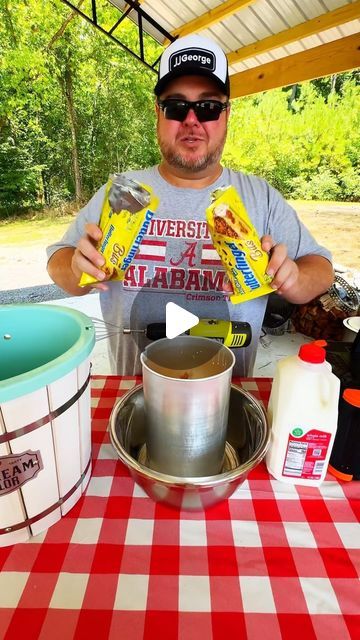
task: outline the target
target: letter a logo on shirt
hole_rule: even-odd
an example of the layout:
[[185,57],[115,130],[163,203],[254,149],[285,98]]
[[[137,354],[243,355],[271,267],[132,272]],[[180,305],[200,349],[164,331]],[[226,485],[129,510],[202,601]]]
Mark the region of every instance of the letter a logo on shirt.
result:
[[196,264],[196,248],[197,242],[191,242],[193,243],[186,242],[187,247],[188,248],[181,252],[179,259],[177,261],[173,258],[170,259],[170,264],[173,266],[178,266],[186,260],[188,261],[188,266],[193,268]]

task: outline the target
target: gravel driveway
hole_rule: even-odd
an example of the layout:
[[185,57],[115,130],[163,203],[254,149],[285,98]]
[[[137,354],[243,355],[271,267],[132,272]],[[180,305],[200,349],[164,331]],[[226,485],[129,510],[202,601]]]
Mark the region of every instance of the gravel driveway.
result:
[[69,294],[66,293],[61,289],[55,285],[40,285],[36,286],[28,287],[4,291],[0,291],[0,304],[34,303],[44,302],[69,297]]
[[31,303],[35,303],[64,298],[70,296],[54,284],[52,282],[46,271],[46,257],[43,245],[35,245],[23,246],[20,248],[6,245],[1,248],[0,263],[0,304]]
[[70,295],[58,287],[53,283],[46,270],[46,256],[45,249],[43,244],[32,243],[27,246],[20,247],[16,247],[8,245],[2,245],[0,255],[0,304],[14,304],[28,302],[45,302],[48,300],[57,300],[63,298],[68,298]]

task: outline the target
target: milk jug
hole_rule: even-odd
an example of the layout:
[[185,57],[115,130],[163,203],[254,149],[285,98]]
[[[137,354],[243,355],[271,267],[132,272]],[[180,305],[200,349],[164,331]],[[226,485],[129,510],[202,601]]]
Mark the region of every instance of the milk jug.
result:
[[312,343],[301,346],[298,354],[278,361],[271,392],[268,409],[268,418],[272,428],[270,445],[266,458],[267,469],[276,479],[287,483],[311,486],[319,486],[325,477],[337,427],[340,380],[332,373],[330,364],[325,361],[326,351],[321,347]]

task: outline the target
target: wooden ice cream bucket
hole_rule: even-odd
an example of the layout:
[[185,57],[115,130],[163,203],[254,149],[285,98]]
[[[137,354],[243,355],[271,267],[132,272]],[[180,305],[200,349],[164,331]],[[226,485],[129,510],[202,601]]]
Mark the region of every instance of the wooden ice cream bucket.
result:
[[90,372],[90,356],[95,340],[94,328],[90,319],[80,312],[58,306],[29,304],[31,305],[8,305],[0,309],[0,547],[22,542],[46,529],[57,521],[71,509],[83,493],[91,474]]

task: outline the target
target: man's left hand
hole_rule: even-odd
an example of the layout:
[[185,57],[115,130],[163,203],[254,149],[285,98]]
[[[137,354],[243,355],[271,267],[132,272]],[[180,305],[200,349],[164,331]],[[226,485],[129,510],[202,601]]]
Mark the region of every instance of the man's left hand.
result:
[[267,269],[267,274],[274,277],[270,285],[280,295],[284,294],[296,284],[299,276],[299,269],[296,263],[288,257],[286,244],[276,244],[270,235],[266,235],[261,239],[262,249],[271,255]]
[[331,285],[334,278],[334,274],[332,266],[328,259],[320,255],[312,254],[308,254],[296,259],[295,261],[289,258],[286,245],[282,244],[276,244],[270,235],[267,235],[262,238],[261,242],[263,250],[269,253],[270,258],[268,264],[267,273],[273,277],[270,286],[289,301],[295,304],[303,304],[313,299],[320,294],[326,291]]

